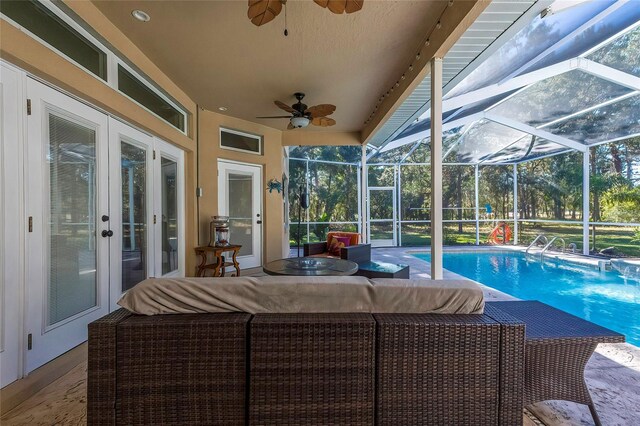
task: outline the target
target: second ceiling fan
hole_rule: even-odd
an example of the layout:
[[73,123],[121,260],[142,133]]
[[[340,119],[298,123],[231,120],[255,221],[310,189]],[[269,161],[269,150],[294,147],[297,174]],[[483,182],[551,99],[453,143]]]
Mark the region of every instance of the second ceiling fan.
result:
[[[271,21],[280,14],[282,7],[286,4],[287,0],[248,0],[248,17],[254,25],[259,26],[263,25]],[[324,8],[328,9],[335,14],[341,14],[346,12],[347,14],[356,12],[362,9],[364,0],[314,0],[315,3]]]

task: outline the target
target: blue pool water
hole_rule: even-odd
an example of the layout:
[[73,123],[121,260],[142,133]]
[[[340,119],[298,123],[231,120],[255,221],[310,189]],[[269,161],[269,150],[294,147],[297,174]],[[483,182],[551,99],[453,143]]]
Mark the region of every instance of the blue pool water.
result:
[[[538,300],[590,321],[624,334],[629,343],[640,346],[640,281],[623,277],[616,272],[602,272],[556,261],[542,263],[538,260],[527,260],[522,252],[445,252],[443,262],[443,268],[521,299]],[[430,261],[430,254],[414,254],[417,258]]]

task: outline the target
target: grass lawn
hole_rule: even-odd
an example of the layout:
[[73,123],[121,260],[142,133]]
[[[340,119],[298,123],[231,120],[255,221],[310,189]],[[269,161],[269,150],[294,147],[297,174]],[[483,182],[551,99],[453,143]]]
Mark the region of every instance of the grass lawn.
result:
[[[572,243],[576,244],[577,251],[582,252],[582,226],[575,224],[554,224],[523,222],[519,222],[519,245],[528,245],[538,234],[544,234],[549,238],[555,236],[562,237],[565,241],[567,246]],[[596,247],[597,251],[610,247],[615,247],[615,256],[632,257],[640,257],[640,242],[633,241],[635,228],[619,226],[596,226]],[[430,246],[430,229],[429,224],[404,224],[402,226],[402,246],[411,247]],[[444,227],[443,237],[445,245],[475,245],[475,224],[464,224],[460,233],[457,224],[448,223]],[[480,237],[480,244],[487,244],[487,237],[491,230],[492,226],[481,224]],[[377,235],[373,232],[370,238],[375,239],[389,238],[386,234]],[[312,232],[310,241],[319,241],[318,237]],[[290,242],[291,248],[296,246],[295,240],[293,237]],[[513,230],[513,223],[508,224]],[[591,244],[593,247],[593,240],[591,236]],[[303,237],[303,242],[307,241]]]

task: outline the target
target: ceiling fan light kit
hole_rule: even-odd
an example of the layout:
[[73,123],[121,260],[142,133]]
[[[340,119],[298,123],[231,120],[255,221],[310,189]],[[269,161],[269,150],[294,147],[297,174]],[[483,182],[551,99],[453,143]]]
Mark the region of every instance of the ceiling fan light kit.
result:
[[295,128],[303,128],[308,126],[311,120],[306,117],[302,116],[300,117],[292,117],[290,120],[291,125]]

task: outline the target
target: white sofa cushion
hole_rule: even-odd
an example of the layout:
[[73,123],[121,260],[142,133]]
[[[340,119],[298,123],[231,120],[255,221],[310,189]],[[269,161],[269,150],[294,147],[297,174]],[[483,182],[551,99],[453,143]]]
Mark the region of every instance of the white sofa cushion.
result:
[[150,278],[140,283],[123,295],[118,304],[132,312],[145,315],[188,313],[243,312],[254,314],[259,313],[330,313],[360,312],[375,313],[416,313],[481,314],[484,308],[483,292],[477,284],[466,280],[378,279],[369,279],[357,276],[304,277],[284,276],[267,276],[263,277],[195,278]]

